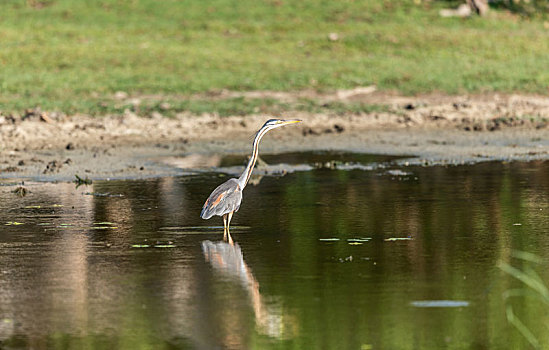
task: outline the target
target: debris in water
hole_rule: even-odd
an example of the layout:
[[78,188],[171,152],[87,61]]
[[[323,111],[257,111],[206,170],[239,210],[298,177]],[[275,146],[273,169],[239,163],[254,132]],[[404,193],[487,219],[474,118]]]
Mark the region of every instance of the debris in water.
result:
[[353,258],[352,254],[351,256],[345,257],[344,260],[340,259],[341,262],[345,261],[346,262],[352,262]]
[[520,223],[514,223],[513,226],[522,226],[522,224]]
[[130,247],[135,248],[147,248],[151,246],[147,244],[146,244],[134,244]]
[[347,244],[352,245],[361,245],[364,243],[360,242],[350,242]]
[[341,239],[337,238],[320,238],[319,241],[328,241],[326,242],[334,241],[338,241]]
[[313,164],[313,167],[317,169],[327,169],[334,170],[338,168],[338,165],[344,164],[342,162],[333,160],[332,161],[324,162],[317,162]]
[[86,195],[88,195],[100,197],[122,197],[125,195],[121,194],[113,194],[107,193],[91,192],[87,192],[83,194]]
[[26,187],[20,186],[13,190],[12,192],[16,194],[17,196],[22,197],[26,196],[30,191],[25,188]]
[[412,175],[412,173],[403,171],[398,169],[394,169],[396,170],[389,170],[388,169],[387,174],[395,176],[407,176]]
[[342,258],[341,258],[334,257],[330,258],[341,263],[346,262],[352,262],[353,258],[352,254],[351,256],[349,256]]

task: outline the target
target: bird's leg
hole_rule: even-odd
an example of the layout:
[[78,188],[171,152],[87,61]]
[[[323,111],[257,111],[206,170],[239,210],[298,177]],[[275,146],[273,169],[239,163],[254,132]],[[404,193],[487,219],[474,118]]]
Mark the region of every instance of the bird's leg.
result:
[[234,212],[229,212],[228,215],[227,225],[227,229],[228,233],[230,231],[229,226],[230,228],[230,222],[232,218]]
[[227,231],[228,241],[230,245],[234,245],[234,242],[230,234],[230,229],[229,231],[230,223],[230,222],[232,218],[234,212],[229,212],[231,213],[228,213],[227,227]]
[[234,242],[230,233],[229,231],[227,234],[227,238],[224,240],[226,241],[230,244],[228,245],[234,246]]
[[226,241],[227,239],[228,228],[227,223],[227,214],[225,214],[224,216],[223,214],[224,231],[223,240]]

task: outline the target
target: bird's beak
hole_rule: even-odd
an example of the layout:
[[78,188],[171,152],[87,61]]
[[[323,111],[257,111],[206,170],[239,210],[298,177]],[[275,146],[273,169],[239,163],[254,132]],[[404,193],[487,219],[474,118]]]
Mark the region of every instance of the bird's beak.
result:
[[294,119],[292,120],[285,120],[283,123],[284,125],[298,123],[302,121],[303,120]]

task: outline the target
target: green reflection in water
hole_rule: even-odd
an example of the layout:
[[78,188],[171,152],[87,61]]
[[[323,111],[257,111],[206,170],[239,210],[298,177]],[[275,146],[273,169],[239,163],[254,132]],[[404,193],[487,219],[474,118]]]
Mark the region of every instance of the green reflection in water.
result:
[[[194,177],[130,181],[97,182],[86,188],[75,189],[73,184],[28,184],[32,194],[21,198],[12,195],[9,187],[1,188],[0,222],[21,222],[25,225],[4,226],[0,236],[0,320],[0,339],[5,347],[63,349],[217,348],[276,349],[415,349],[526,348],[529,342],[506,320],[506,305],[511,302],[515,313],[538,339],[542,348],[549,346],[547,327],[549,315],[538,299],[526,297],[505,301],[503,295],[508,290],[522,287],[519,281],[497,269],[500,263],[523,267],[511,255],[518,250],[537,254],[545,267],[549,259],[549,162],[503,164],[491,163],[460,167],[410,168],[411,175],[394,176],[381,169],[373,172],[319,170],[288,175],[280,178],[263,177],[258,186],[247,186],[240,212],[234,216],[233,236],[239,248],[234,260],[218,255],[218,262],[233,261],[238,273],[226,273],[204,257],[203,242],[219,242],[222,237],[221,219],[200,220],[199,211],[210,191],[222,180],[214,174]],[[415,307],[429,301],[463,301],[455,307]],[[92,229],[96,223],[110,222],[116,228],[105,230]],[[548,285],[549,271],[540,267],[538,276]],[[121,194],[115,197],[86,196],[86,192]]]

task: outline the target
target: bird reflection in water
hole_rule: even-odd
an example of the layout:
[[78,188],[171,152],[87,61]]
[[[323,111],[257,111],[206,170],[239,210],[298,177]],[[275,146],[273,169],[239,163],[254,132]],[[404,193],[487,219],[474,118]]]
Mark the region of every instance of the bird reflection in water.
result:
[[270,297],[268,304],[263,296],[260,292],[260,287],[249,266],[245,263],[241,249],[238,244],[234,241],[230,234],[221,241],[216,242],[208,241],[202,241],[202,248],[205,259],[213,268],[217,272],[230,279],[239,283],[247,291],[254,313],[258,332],[279,339],[289,339],[297,335],[297,319],[291,315],[285,314],[281,302],[273,302]]

